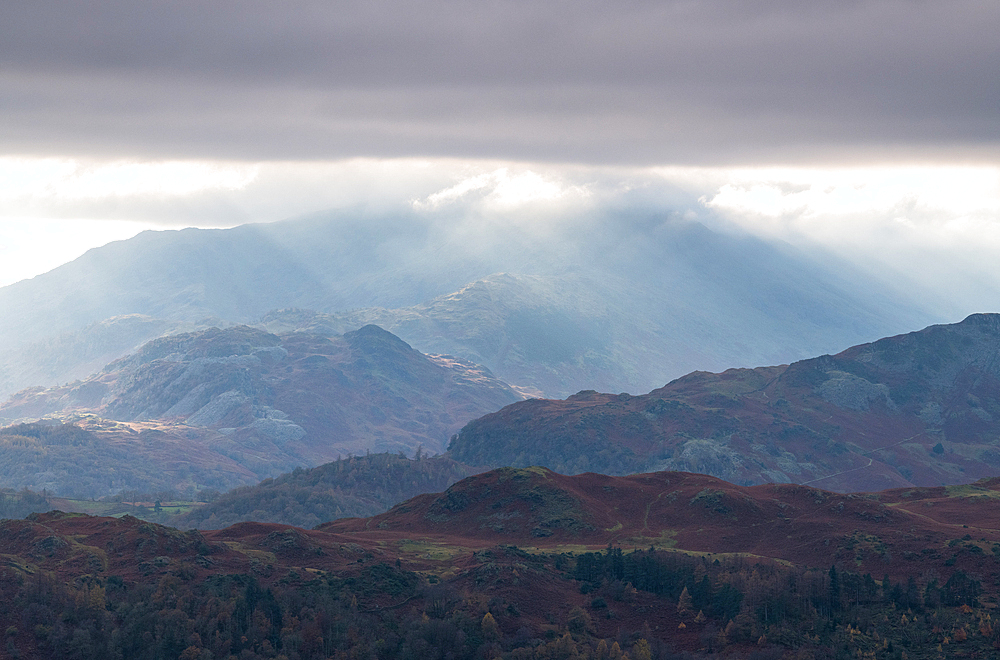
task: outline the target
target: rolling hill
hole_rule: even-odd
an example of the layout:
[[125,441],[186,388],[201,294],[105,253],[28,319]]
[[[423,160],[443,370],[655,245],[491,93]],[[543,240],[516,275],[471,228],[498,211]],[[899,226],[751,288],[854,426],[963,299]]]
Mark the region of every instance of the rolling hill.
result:
[[[391,539],[420,538],[426,543],[474,547],[510,543],[523,547],[601,549],[609,546],[636,549],[655,547],[711,553],[736,553],[784,560],[797,565],[819,567],[852,563],[854,572],[889,573],[892,579],[905,579],[917,562],[938,568],[954,555],[953,566],[972,570],[980,551],[1000,541],[1000,478],[957,487],[893,489],[877,493],[838,493],[792,484],[769,484],[743,488],[707,475],[678,472],[661,472],[615,477],[591,473],[569,476],[535,468],[502,468],[465,478],[442,493],[423,494],[371,518],[337,520],[319,525],[318,530],[384,544]],[[949,543],[966,535],[976,535],[970,544]]]
[[565,476],[540,468],[505,468],[461,480],[443,493],[422,495],[374,518],[341,520],[310,530],[275,524],[243,523],[221,530],[184,532],[131,518],[99,518],[53,512],[0,523],[0,579],[5,595],[0,610],[8,653],[22,657],[240,657],[252,660],[278,654],[312,659],[345,656],[563,658],[784,657],[936,657],[946,649],[956,657],[989,657],[1000,638],[993,616],[1000,594],[993,579],[1000,543],[996,479],[956,488],[906,489],[845,495],[792,484],[739,487],[708,476],[671,472],[615,477],[592,474]]

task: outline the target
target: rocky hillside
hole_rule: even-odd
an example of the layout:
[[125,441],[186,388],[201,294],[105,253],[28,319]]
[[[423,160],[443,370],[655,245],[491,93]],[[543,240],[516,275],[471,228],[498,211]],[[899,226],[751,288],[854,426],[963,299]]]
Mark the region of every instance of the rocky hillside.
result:
[[516,404],[468,424],[451,444],[450,455],[457,460],[486,465],[544,465],[570,474],[588,471],[622,474],[668,468],[716,475],[738,483],[788,482],[814,484],[831,490],[850,491],[895,486],[955,484],[1000,473],[1000,315],[981,314],[954,325],[942,325],[853,347],[843,352],[781,366],[710,373],[695,372],[640,397],[582,392],[563,401],[533,400]]
[[162,336],[208,328],[202,324],[171,322],[139,314],[131,314],[106,319],[77,330],[46,337],[44,336],[13,349],[6,346],[0,349],[0,400],[26,387],[63,384],[86,378],[122,356],[134,352],[147,342]]
[[[313,466],[350,454],[386,451],[413,454],[420,448],[434,454],[444,449],[449,437],[468,421],[519,399],[520,395],[482,368],[455,358],[422,355],[392,334],[371,325],[341,336],[327,337],[298,333],[282,337],[247,327],[179,334],[158,339],[85,380],[61,387],[23,390],[0,407],[0,415],[11,421],[28,421],[44,417],[73,421],[93,416],[124,424],[92,424],[88,431],[95,437],[93,466],[107,465],[99,450],[105,437],[112,445],[125,440],[134,459],[163,450],[157,434],[165,434],[186,445],[166,464],[177,467],[163,477],[177,480],[183,490],[203,482],[182,473],[193,462],[201,471],[232,462],[244,472],[242,483],[252,483],[298,466]],[[10,446],[38,454],[35,461],[9,460],[5,485],[60,491],[69,473],[50,470],[52,461],[65,459],[57,449],[36,447],[37,443],[9,440]],[[110,479],[101,495],[125,488],[149,492],[173,488],[172,484],[145,485]]]
[[26,488],[51,495],[91,499],[126,491],[153,492],[175,490],[190,498],[202,489],[227,490],[236,486],[257,482],[277,465],[288,465],[290,457],[277,452],[271,459],[253,446],[211,429],[170,423],[150,422],[121,423],[92,416],[70,416],[65,424],[49,419],[44,423],[18,424],[0,429],[0,482],[16,489]]

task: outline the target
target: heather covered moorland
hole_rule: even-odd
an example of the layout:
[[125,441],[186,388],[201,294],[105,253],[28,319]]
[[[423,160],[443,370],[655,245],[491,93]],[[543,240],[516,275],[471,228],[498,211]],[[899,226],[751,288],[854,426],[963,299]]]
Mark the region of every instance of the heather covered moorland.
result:
[[7,654],[15,657],[284,658],[479,658],[887,657],[892,658],[988,657],[1000,644],[996,615],[1000,530],[996,480],[959,488],[925,488],[845,495],[799,486],[737,487],[707,476],[667,472],[624,477],[559,475],[546,470],[507,468],[464,479],[442,493],[419,496],[373,518],[336,521],[311,530],[265,523],[242,523],[221,530],[184,532],[131,518],[102,518],[53,512],[0,523],[0,549],[7,562],[0,572],[6,598],[0,606]]

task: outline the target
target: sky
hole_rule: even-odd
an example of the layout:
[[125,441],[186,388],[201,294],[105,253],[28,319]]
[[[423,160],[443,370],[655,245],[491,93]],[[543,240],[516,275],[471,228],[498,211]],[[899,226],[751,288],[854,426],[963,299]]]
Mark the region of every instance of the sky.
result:
[[[1000,39],[1000,4],[994,0],[742,1],[737,0],[484,2],[196,2],[68,1],[57,3],[3,3],[0,7],[0,286],[44,272],[98,245],[149,229],[227,226],[284,219],[329,208],[414,208],[424,213],[467,212],[525,222],[607,208],[687,209],[693,217],[838,254],[935,289],[959,310],[981,311],[1000,276]],[[983,288],[948,297],[948,287]]]

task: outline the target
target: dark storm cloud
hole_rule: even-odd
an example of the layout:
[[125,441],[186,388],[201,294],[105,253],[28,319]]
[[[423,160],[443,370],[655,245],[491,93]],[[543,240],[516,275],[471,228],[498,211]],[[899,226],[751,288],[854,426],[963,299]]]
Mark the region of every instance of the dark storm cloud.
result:
[[676,2],[196,2],[140,3],[116,2],[5,3],[0,12],[0,148],[11,153],[78,153],[167,157],[306,158],[430,155],[609,162],[730,162],[791,159],[991,154],[1000,137],[1000,38],[1000,4],[994,0],[752,3],[725,0]]

